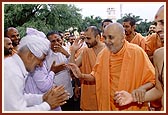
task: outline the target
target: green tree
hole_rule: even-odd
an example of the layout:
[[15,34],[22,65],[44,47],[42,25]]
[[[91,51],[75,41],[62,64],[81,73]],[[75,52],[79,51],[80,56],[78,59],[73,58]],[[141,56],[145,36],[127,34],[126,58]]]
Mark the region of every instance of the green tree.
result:
[[17,26],[21,26],[25,23],[31,20],[35,17],[36,12],[38,12],[42,6],[43,5],[31,4],[6,4],[4,8],[4,24],[5,28],[10,26],[17,27]]
[[101,17],[98,16],[94,18],[93,14],[92,16],[85,17],[82,23],[82,25],[80,29],[83,30],[84,30],[89,26],[95,26],[99,28],[100,30],[101,26],[101,24],[102,20]]
[[21,34],[21,38],[24,34],[25,36],[25,29],[28,27],[32,27],[42,31],[45,33],[49,32],[47,31],[56,30],[63,31],[71,27],[73,28],[78,27],[76,28],[80,28],[82,21],[82,15],[79,13],[77,13],[81,10],[77,8],[73,5],[63,4],[5,4],[4,7],[4,28],[6,28],[12,26],[17,28]]

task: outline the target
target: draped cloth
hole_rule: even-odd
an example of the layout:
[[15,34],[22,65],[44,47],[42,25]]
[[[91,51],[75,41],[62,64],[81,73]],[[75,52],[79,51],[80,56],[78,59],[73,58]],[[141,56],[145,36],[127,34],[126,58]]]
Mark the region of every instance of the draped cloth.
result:
[[132,40],[131,39],[130,43],[136,44],[141,47],[141,48],[145,50],[146,43],[145,39],[140,33],[136,33],[136,34]]
[[159,37],[156,33],[153,33],[153,34],[146,37],[146,51],[149,56],[152,56],[155,50],[161,47],[163,47],[163,45]]
[[[110,70],[111,69],[110,64],[110,58],[111,52],[106,48],[99,54],[97,58],[96,63],[91,74],[95,77],[96,83],[96,91],[98,106],[98,110],[101,111],[120,110],[128,110],[132,111],[143,110],[148,110],[148,106],[146,102],[141,106],[140,106],[136,103],[132,103],[128,105],[122,107],[115,105],[115,103],[109,101],[115,96],[111,96],[112,86],[117,86],[117,91],[123,90],[127,91],[131,93],[134,89],[138,88],[143,85],[149,82],[155,84],[155,70],[146,53],[138,46],[134,44],[128,43],[126,40],[123,47],[124,48],[123,55],[122,64],[118,64],[122,67],[119,68],[121,69],[120,74],[118,77],[118,85],[115,81],[111,82],[111,77],[113,81],[114,80],[113,76],[109,76],[114,74],[119,75],[115,72],[118,70],[114,71]],[[117,54],[119,53],[116,54],[112,54],[115,55],[121,56]],[[117,65],[112,65],[115,66]],[[113,83],[115,84],[110,84]]]
[[[87,111],[87,110],[90,111],[94,111],[98,110],[97,105],[96,93],[95,82],[90,82],[83,80],[81,80],[81,97],[80,106],[82,110]],[[81,72],[87,74],[91,73],[92,70],[96,62],[96,57],[97,57],[93,49],[94,48],[89,48],[85,47],[83,48],[82,49],[82,54],[83,52],[82,59],[82,66],[80,68]]]

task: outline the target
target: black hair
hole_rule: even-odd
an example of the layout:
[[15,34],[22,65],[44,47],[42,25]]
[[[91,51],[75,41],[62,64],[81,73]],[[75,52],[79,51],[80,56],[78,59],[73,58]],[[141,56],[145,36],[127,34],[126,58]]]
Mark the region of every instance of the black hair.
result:
[[130,17],[128,17],[124,19],[123,22],[129,22],[130,20],[130,25],[133,26],[134,26],[136,22],[134,18]]
[[105,19],[101,22],[103,23],[101,25],[102,27],[105,22],[109,22],[113,23],[114,22],[110,19]]
[[97,35],[101,36],[101,31],[95,26],[91,26],[89,27],[84,31],[87,32],[90,28],[93,33],[94,31],[94,35],[96,38]]
[[59,32],[55,31],[50,31],[52,32],[48,32],[46,36],[47,38],[51,35],[56,34],[60,36],[61,36]]
[[7,32],[8,32],[8,28],[7,28],[5,29],[4,30],[4,37],[8,37]]

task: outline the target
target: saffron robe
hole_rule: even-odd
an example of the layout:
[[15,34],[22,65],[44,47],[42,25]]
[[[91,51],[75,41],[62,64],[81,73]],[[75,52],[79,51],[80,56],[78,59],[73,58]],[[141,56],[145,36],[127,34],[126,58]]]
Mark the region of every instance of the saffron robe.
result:
[[136,33],[135,37],[130,41],[130,43],[136,44],[141,47],[141,48],[145,50],[145,46],[146,42],[144,37],[139,33]]
[[[98,110],[97,108],[97,104],[96,93],[95,82],[90,82],[83,80],[81,80],[81,97],[80,106],[82,110],[94,111]],[[83,52],[82,59],[82,65],[80,67],[81,72],[87,74],[91,73],[92,70],[96,62],[96,57],[97,57],[93,49],[91,48],[83,47],[82,52]]]
[[[114,91],[119,91],[123,90],[127,91],[131,93],[132,91],[149,82],[155,84],[155,70],[146,53],[138,46],[134,44],[128,43],[126,40],[121,50],[116,54],[111,54],[111,52],[106,48],[105,47],[97,57],[96,63],[91,74],[95,77],[96,83],[96,91],[98,106],[98,110],[101,111],[120,110],[135,111],[140,110],[138,111],[144,110],[148,110],[148,106],[146,102],[142,105],[138,105],[137,103],[132,103],[128,105],[122,107],[118,106],[113,102],[112,101],[114,96],[111,94],[116,92]],[[110,65],[117,69],[120,69],[118,70],[112,69],[112,67],[110,67]],[[115,63],[115,58],[119,60],[117,60],[119,65],[118,66],[116,61]],[[111,65],[113,64],[112,63],[117,65]],[[110,59],[110,55],[112,59]],[[118,58],[115,57],[120,57]]]
[[158,35],[155,33],[154,33],[151,35],[146,37],[146,49],[145,47],[146,52],[148,55],[149,56],[153,56],[154,51],[159,48],[164,46],[162,45],[164,44],[162,44],[160,39]]

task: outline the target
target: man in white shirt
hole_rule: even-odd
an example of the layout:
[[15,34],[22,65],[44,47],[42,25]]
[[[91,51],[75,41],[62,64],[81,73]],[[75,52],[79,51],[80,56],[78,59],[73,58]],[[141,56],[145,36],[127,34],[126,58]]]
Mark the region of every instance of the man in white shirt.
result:
[[69,98],[69,94],[65,91],[63,86],[54,87],[46,93],[43,95],[29,94],[25,94],[24,92],[25,82],[28,72],[32,72],[38,66],[42,66],[42,63],[46,56],[48,52],[50,44],[48,40],[46,39],[42,39],[41,36],[35,35],[26,35],[25,37],[21,39],[19,47],[18,52],[12,56],[4,59],[4,110],[7,111],[46,111],[51,110],[57,107],[58,106],[65,104],[67,99]]
[[64,85],[65,89],[70,95],[70,101],[69,99],[65,105],[61,107],[63,111],[64,111],[68,109],[68,110],[72,110],[70,105],[69,105],[73,95],[73,87],[72,87],[70,71],[66,68],[65,64],[66,64],[69,62],[69,58],[70,54],[65,50],[59,42],[60,40],[60,36],[58,32],[51,31],[53,32],[50,32],[46,35],[51,44],[51,48],[48,55],[46,56],[46,60],[47,70],[50,70],[53,63],[55,60],[55,65],[59,66],[57,67],[59,68],[56,68],[61,70],[55,74],[54,81],[54,85],[58,86],[63,85]]

